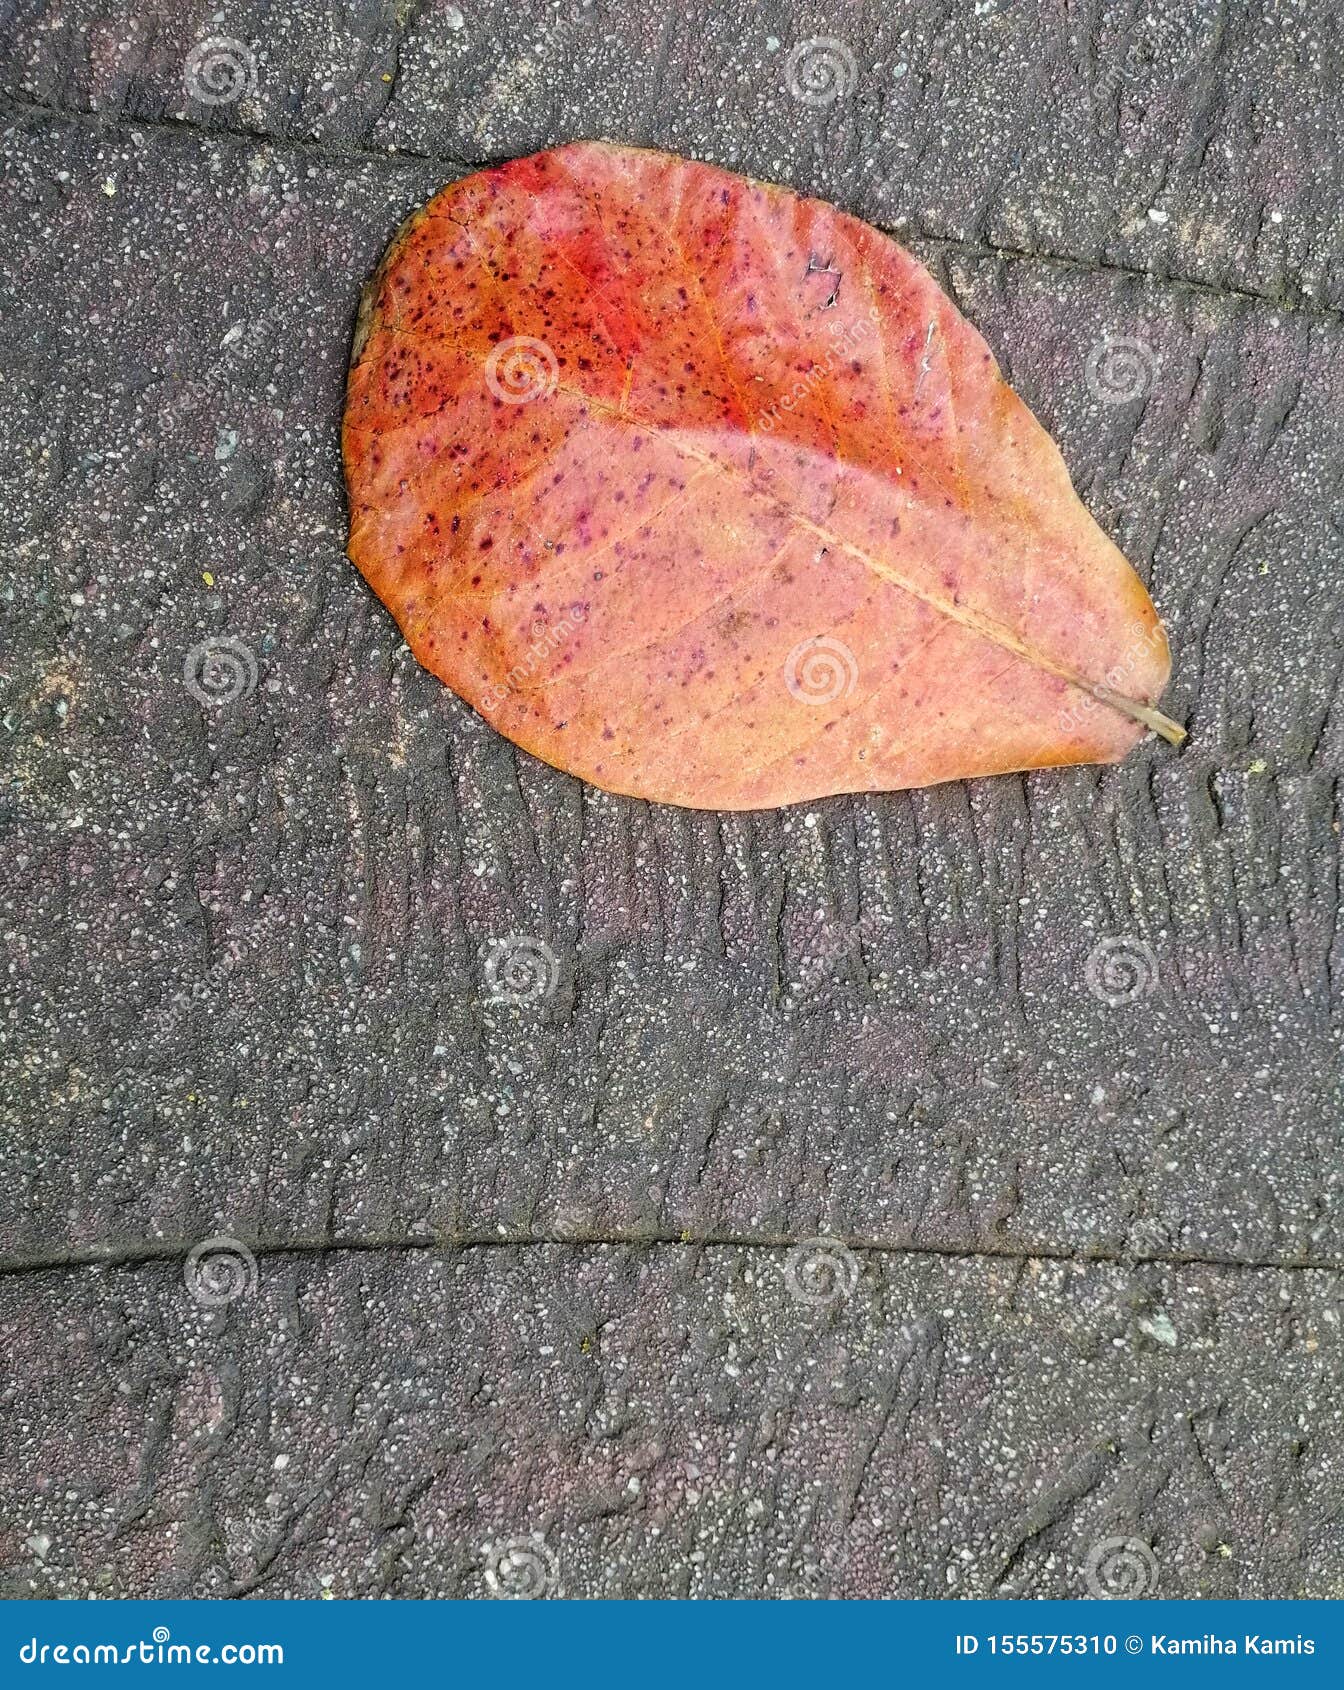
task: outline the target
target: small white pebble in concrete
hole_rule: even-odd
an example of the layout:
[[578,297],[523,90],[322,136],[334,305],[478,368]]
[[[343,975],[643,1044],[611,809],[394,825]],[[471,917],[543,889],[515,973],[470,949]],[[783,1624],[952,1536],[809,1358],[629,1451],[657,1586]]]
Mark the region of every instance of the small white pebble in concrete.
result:
[[1140,1319],[1138,1323],[1140,1330],[1157,1342],[1167,1347],[1175,1347],[1177,1343],[1177,1333],[1171,1320],[1165,1311],[1158,1309],[1150,1319]]

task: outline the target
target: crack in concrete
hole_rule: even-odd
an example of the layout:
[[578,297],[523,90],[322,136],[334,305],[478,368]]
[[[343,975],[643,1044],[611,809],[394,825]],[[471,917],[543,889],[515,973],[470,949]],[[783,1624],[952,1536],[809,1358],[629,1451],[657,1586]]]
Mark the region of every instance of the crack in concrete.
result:
[[[640,1233],[504,1233],[496,1231],[427,1235],[276,1239],[254,1242],[228,1234],[256,1257],[313,1257],[345,1253],[398,1253],[453,1254],[476,1250],[563,1248],[574,1252],[594,1249],[755,1250],[775,1253],[822,1240],[860,1255],[925,1257],[1012,1262],[1053,1261],[1083,1266],[1190,1268],[1257,1272],[1342,1273],[1344,1261],[1238,1257],[1226,1254],[1173,1251],[1145,1253],[1108,1249],[1079,1252],[1045,1244],[1018,1247],[927,1242],[917,1243],[835,1235]],[[104,1268],[135,1268],[185,1260],[198,1239],[177,1242],[163,1241],[130,1246],[96,1245],[43,1257],[0,1259],[0,1278]]]
[[9,93],[0,93],[0,114],[11,114],[19,120],[34,118],[66,122],[107,134],[139,130],[165,134],[183,143],[190,140],[290,152],[332,164],[349,164],[360,159],[375,163],[437,164],[466,173],[484,169],[505,160],[466,160],[440,153],[433,154],[395,145],[371,146],[356,142],[320,141],[243,128],[207,127],[188,119],[167,115],[155,117],[52,104]]
[[[465,174],[507,162],[513,155],[475,161],[390,143],[379,148],[352,141],[348,144],[312,141],[254,130],[204,127],[185,118],[136,116],[125,112],[108,112],[49,104],[8,93],[0,95],[0,112],[87,125],[106,133],[132,129],[162,131],[182,140],[229,142],[290,152],[329,163],[349,164],[353,160],[420,166],[433,164]],[[931,252],[949,252],[1011,264],[1033,264],[1056,268],[1072,274],[1116,277],[1198,297],[1251,305],[1338,327],[1344,326],[1344,308],[1324,304],[1301,293],[1278,295],[1239,286],[1213,283],[1176,273],[1152,271],[1117,263],[1091,260],[1063,253],[1009,247],[932,233],[924,228],[894,228],[873,220],[872,225],[903,244],[912,240]]]
[[[1039,252],[941,236],[916,230],[914,238],[930,251],[948,251],[972,258],[994,259],[1007,264],[1041,264],[1070,274],[1111,276],[1143,283],[1148,286],[1215,300],[1238,302],[1339,327],[1344,325],[1344,311],[1302,295],[1278,296],[1241,287],[1211,283],[1182,275],[1152,271],[1113,262],[1093,262],[1064,254]],[[901,240],[902,235],[886,230],[894,239]]]

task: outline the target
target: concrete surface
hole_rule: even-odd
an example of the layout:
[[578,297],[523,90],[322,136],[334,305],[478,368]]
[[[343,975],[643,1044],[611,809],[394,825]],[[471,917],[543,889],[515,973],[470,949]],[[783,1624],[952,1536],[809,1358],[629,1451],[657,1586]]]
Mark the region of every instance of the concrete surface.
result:
[[[1089,1594],[1088,1553],[1117,1536],[1148,1545],[1160,1595],[1341,1595],[1341,1338],[1340,817],[1344,411],[1340,149],[1344,49],[1326,0],[1152,4],[691,5],[145,6],[2,4],[0,457],[3,1038],[0,1157],[0,1566],[8,1593],[494,1594],[515,1575],[560,1594]],[[751,816],[695,815],[608,797],[519,755],[418,668],[348,562],[336,427],[357,290],[402,214],[467,167],[584,133],[673,147],[832,198],[897,234],[934,267],[1057,439],[1086,502],[1148,580],[1173,639],[1171,710],[1192,732],[1180,753],[1152,741],[1121,769],[1065,771]],[[500,1003],[492,945],[545,945],[553,992]],[[791,55],[821,36],[844,91],[821,106],[788,91]],[[239,98],[187,71],[196,42],[223,34],[239,46]],[[1096,350],[1117,337],[1139,344],[1139,392],[1098,392]]]

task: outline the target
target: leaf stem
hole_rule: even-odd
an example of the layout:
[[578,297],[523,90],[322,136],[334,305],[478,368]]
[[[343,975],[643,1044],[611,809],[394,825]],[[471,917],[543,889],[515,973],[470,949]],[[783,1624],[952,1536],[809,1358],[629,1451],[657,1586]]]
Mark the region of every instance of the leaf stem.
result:
[[1155,709],[1117,693],[1099,684],[1093,684],[1088,688],[1099,701],[1140,722],[1175,746],[1180,744],[1188,737],[1184,727]]

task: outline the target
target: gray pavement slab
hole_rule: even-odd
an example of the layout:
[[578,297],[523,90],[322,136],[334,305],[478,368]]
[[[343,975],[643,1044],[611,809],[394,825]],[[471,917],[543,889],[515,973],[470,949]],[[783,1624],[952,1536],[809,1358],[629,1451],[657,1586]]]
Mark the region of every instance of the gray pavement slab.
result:
[[[10,1365],[0,1389],[2,1564],[11,1593],[301,1593],[328,1576],[346,1593],[490,1593],[487,1546],[542,1534],[531,1560],[571,1594],[1079,1594],[1088,1551],[1111,1535],[1151,1544],[1166,1595],[1339,1595],[1340,1123],[1340,578],[1344,538],[1339,212],[1340,42],[1325,4],[1070,7],[922,3],[901,8],[405,6],[179,8],[20,4],[0,9],[0,549],[0,1313]],[[1060,771],[741,816],[686,813],[600,794],[512,749],[419,667],[346,558],[337,428],[357,292],[402,215],[471,165],[586,133],[673,147],[828,196],[895,233],[933,267],[1059,443],[1084,500],[1147,580],[1173,639],[1170,711],[1191,728],[1183,750],[1148,743],[1120,769]],[[258,1254],[256,1296],[211,1313],[184,1290],[188,1252],[220,1233]],[[819,1311],[788,1294],[788,1249],[823,1234],[853,1249],[857,1289]],[[224,28],[245,46],[243,95],[212,104],[187,90],[192,49]],[[543,946],[543,996],[498,1002],[498,946]],[[1128,342],[1133,393],[1097,392],[1096,357]]]
[[[11,211],[25,238],[7,348],[5,518],[15,555],[7,712],[14,847],[5,869],[18,1147],[0,1239],[17,1261],[197,1235],[224,1221],[254,1239],[515,1234],[770,1236],[823,1226],[881,1241],[1310,1261],[1338,1260],[1338,870],[1339,652],[1330,585],[1338,568],[1339,332],[1258,303],[1136,287],[1126,278],[930,252],[1062,445],[1091,506],[1150,579],[1176,649],[1171,706],[1193,732],[1179,756],[1153,742],[1121,769],[1057,772],[740,817],[682,813],[598,794],[516,752],[418,667],[342,552],[345,519],[335,438],[353,293],[394,224],[440,175],[423,164],[317,161],[288,147],[28,116],[9,133]],[[1089,351],[1106,329],[1144,332],[1157,355],[1152,393],[1122,406],[1098,402],[1084,378]],[[490,946],[515,934],[550,947],[557,989],[540,1003],[491,1003]],[[190,653],[232,639],[245,649],[244,697],[203,704],[184,682]],[[1121,946],[1121,1004],[1088,971],[1103,941]]]
[[7,1469],[0,1479],[0,1548],[10,1595],[490,1596],[511,1579],[556,1597],[1092,1597],[1113,1588],[1168,1597],[1339,1597],[1344,1507],[1339,1277],[1306,1271],[1142,1268],[860,1252],[814,1242],[796,1250],[532,1247],[264,1256],[228,1281],[219,1266],[188,1285],[181,1263],[0,1279],[0,1336],[16,1370],[5,1401]]
[[[98,0],[11,0],[0,87],[24,99],[333,145],[402,149],[478,165],[580,136],[619,138],[698,156],[836,200],[883,226],[1124,268],[1338,308],[1344,296],[1337,161],[1344,138],[1344,47],[1330,0],[1088,0],[1065,7],[1048,0],[927,0],[891,7],[855,0],[793,6],[758,0],[689,7],[664,0],[504,0],[274,4],[243,0],[227,8]],[[191,59],[199,43],[223,37],[242,48]]]

